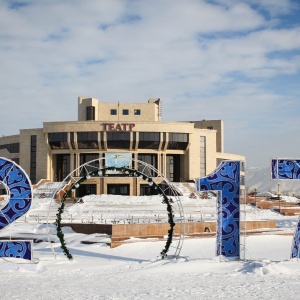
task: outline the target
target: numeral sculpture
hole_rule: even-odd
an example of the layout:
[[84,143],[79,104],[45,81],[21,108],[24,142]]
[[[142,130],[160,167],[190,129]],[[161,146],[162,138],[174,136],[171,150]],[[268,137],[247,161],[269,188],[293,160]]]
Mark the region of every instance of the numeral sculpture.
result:
[[240,258],[240,177],[241,161],[223,161],[215,170],[214,172],[207,176],[196,180],[196,191],[217,191],[218,195],[218,202],[217,235],[216,254],[231,258]]
[[[274,180],[299,180],[300,178],[300,159],[272,159],[271,162],[271,178]],[[296,227],[294,233],[291,252],[291,258],[300,258],[300,246],[299,248],[300,240],[300,218]]]
[[[16,163],[5,158],[0,158],[0,181],[7,187],[9,194],[9,201],[0,211],[0,230],[2,230],[22,216],[30,209],[32,198],[32,188],[31,183],[25,172]],[[0,257],[11,257],[32,260],[32,241],[15,240],[15,241],[10,240],[2,241],[0,243]]]

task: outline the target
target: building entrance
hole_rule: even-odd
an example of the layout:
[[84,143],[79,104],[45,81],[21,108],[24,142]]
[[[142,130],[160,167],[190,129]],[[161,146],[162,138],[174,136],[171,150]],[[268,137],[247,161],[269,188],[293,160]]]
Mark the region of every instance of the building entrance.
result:
[[96,184],[84,184],[82,185],[78,186],[80,187],[76,190],[76,197],[83,197],[87,195],[92,195],[97,194]]
[[108,194],[119,195],[125,195],[129,196],[130,194],[130,185],[128,184],[108,184],[107,187],[107,192]]
[[178,154],[174,155],[167,155],[166,158],[166,177],[172,182],[179,182],[180,180],[180,155],[176,155]]

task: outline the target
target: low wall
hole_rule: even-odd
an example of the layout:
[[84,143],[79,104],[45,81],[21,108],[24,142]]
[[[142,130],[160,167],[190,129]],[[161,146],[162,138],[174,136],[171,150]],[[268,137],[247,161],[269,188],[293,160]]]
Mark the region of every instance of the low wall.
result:
[[[192,222],[184,223],[184,230],[185,234],[194,234],[206,232],[216,232],[216,223],[215,221],[212,221],[208,222]],[[179,233],[179,228],[175,228],[175,233]]]
[[283,215],[288,216],[293,216],[300,215],[300,208],[299,206],[297,207],[287,207],[275,209],[277,211]]
[[256,220],[250,221],[246,221],[246,230],[250,231],[253,230],[269,228],[276,228],[276,220]]
[[[70,226],[76,233],[92,234],[96,233],[101,234],[108,234],[111,238],[111,247],[115,247],[121,244],[125,240],[131,237],[142,238],[162,238],[169,233],[170,225],[167,223],[158,223],[136,224],[98,224],[78,223],[80,224],[72,223],[62,223],[61,226]],[[185,235],[196,235],[210,232],[215,234],[216,230],[216,224],[215,220],[210,222],[194,222],[182,223],[183,229],[182,229]],[[246,221],[246,229],[247,231],[270,228],[276,228],[276,220],[262,220]],[[180,223],[177,223],[174,228],[174,234],[180,234]],[[243,222],[241,222],[241,229],[243,226]]]
[[61,226],[64,227],[71,227],[73,230],[74,231],[78,233],[88,234],[101,233],[106,234],[111,236],[112,234],[112,224],[101,224],[83,223],[62,223]]
[[247,197],[246,199],[246,203],[249,204],[257,202],[262,201],[268,200],[268,197],[255,197],[257,198],[253,197]]
[[[167,223],[148,223],[144,224],[116,224],[112,226],[112,236],[115,237],[143,237],[162,236],[168,233],[169,228],[170,230],[170,225]],[[175,230],[177,229],[178,225],[175,225]]]
[[253,202],[250,204],[255,205],[259,208],[262,209],[270,209],[276,207],[293,207],[298,206],[298,207],[300,206],[295,203],[288,202],[275,200],[268,201],[259,201],[255,202],[257,203]]

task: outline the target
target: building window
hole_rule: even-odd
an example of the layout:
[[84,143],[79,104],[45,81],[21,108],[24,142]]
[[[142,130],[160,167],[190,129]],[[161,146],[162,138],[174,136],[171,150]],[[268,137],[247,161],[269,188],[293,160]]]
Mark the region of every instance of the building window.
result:
[[[138,160],[142,161],[148,164],[153,166],[156,170],[157,168],[157,155],[155,154],[138,154]],[[156,172],[153,170],[148,169],[150,168],[144,168],[144,166],[142,164],[138,166],[139,170],[139,171],[143,173],[147,176],[149,177],[153,177],[156,176]]]
[[77,134],[77,138],[78,148],[81,149],[99,149],[98,142],[98,132],[78,132]]
[[48,143],[52,150],[65,149],[69,149],[68,140],[68,133],[66,132],[56,132],[54,133],[48,133]]
[[188,145],[188,134],[184,133],[169,133],[169,140],[167,148],[168,149],[186,150],[186,149]]
[[6,149],[11,153],[19,153],[19,148],[20,144],[18,143],[10,143],[12,144],[8,144],[0,145],[0,149]]
[[86,174],[91,172],[95,170],[95,169],[99,169],[99,154],[97,153],[80,153],[80,165],[82,165],[88,162],[91,162],[83,168],[82,167],[80,176],[85,176]]
[[117,115],[117,110],[115,109],[111,109],[110,114],[113,115]]
[[36,135],[32,135],[31,137],[30,148],[30,178],[33,183],[36,183],[36,174],[37,158],[36,160],[37,152],[37,137]]
[[74,132],[70,132],[70,140],[72,148],[73,149],[77,148],[75,147]]
[[107,137],[107,146],[108,148],[121,149],[129,149],[130,145],[130,132],[108,132],[106,133]]
[[130,195],[130,185],[128,184],[108,184],[107,187],[107,192],[108,194],[119,195]]
[[81,184],[77,190],[76,188],[76,197],[83,197],[87,195],[93,195],[97,194],[97,186],[94,184]]
[[122,114],[125,115],[129,115],[129,110],[127,109],[123,109]]
[[163,132],[162,138],[162,142],[161,149],[165,149],[166,143],[166,139],[167,133],[165,132]]
[[206,176],[206,137],[204,136],[200,136],[200,177],[202,177]]
[[100,144],[102,149],[106,148],[105,147],[104,142],[104,132],[100,132]]
[[95,107],[93,106],[90,106],[86,107],[86,120],[95,120]]
[[141,110],[139,109],[135,109],[134,111],[134,115],[141,115]]
[[147,196],[154,195],[158,195],[158,191],[152,186],[147,185],[149,184],[141,184],[140,187],[140,196]]
[[135,132],[132,133],[133,137],[132,144],[132,148],[135,149],[136,147],[136,141],[137,133]]
[[56,157],[56,174],[55,181],[61,181],[65,179],[70,173],[70,154],[57,154]]
[[179,182],[180,180],[181,173],[180,164],[180,155],[173,154],[175,155],[167,155],[166,158],[166,176],[170,182]]
[[207,129],[212,130],[215,128],[212,126],[207,126]]
[[138,148],[143,149],[158,149],[160,141],[160,133],[158,132],[139,132],[139,141]]
[[2,182],[0,182],[0,195],[8,195],[8,192],[6,188]]
[[20,164],[19,160],[20,162],[19,158],[12,158],[12,162],[13,161],[17,164],[19,165]]

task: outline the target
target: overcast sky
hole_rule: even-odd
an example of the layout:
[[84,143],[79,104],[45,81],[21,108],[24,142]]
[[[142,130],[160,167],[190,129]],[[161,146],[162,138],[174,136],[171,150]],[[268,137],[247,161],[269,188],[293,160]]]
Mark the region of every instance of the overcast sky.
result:
[[0,79],[1,99],[0,135],[19,134],[19,128],[42,128],[45,121],[71,121],[77,119],[77,96],[87,96],[97,98],[102,102],[146,102],[154,96],[162,99],[163,121],[178,121],[212,119],[223,119],[225,128],[225,152],[245,155],[247,166],[267,167],[271,157],[300,158],[300,98],[300,0],[141,0],[40,0],[16,1],[0,0]]

